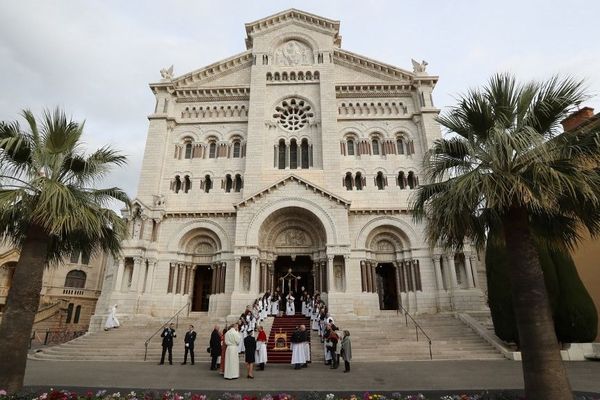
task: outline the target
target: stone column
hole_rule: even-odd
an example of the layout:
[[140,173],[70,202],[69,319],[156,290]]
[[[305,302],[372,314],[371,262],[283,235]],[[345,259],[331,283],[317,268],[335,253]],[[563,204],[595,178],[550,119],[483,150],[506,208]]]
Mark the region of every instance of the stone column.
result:
[[234,285],[233,291],[235,292],[239,292],[240,290],[240,267],[241,257],[235,257],[234,261],[235,263],[234,273],[234,277],[233,281]]
[[367,292],[367,278],[365,261],[363,260],[360,261],[361,277],[361,292]]
[[328,255],[327,258],[327,287],[328,293],[331,293],[335,291],[334,277],[333,268],[333,264],[334,256],[332,255]]
[[189,272],[190,276],[189,279],[189,283],[187,293],[189,294],[191,291],[191,295],[190,298],[193,298],[195,281],[195,272],[197,268],[197,264],[189,267]]
[[225,291],[226,274],[227,268],[227,264],[228,263],[224,262],[221,264],[220,273],[220,282],[219,293],[224,293]]
[[327,292],[329,288],[327,286],[326,267],[326,261],[321,261],[320,264],[320,273],[321,291],[323,292]]
[[467,263],[467,267],[471,272],[472,270],[472,278],[474,286],[474,287],[479,288],[478,273],[476,265],[474,261],[475,256],[473,255],[469,255],[469,257],[465,260],[468,264]]
[[258,259],[256,256],[252,256],[251,259],[251,272],[250,289],[250,293],[254,293],[254,294],[258,293],[259,276],[258,275]]
[[370,293],[372,290],[373,285],[372,282],[371,265],[370,261],[365,261],[366,279],[367,284],[366,287],[366,291]]
[[448,262],[450,279],[451,283],[451,287],[454,289],[458,287],[457,278],[457,273],[455,265],[454,256],[454,254],[446,255]]
[[216,292],[219,271],[218,263],[217,265],[216,263],[211,265],[212,270],[213,272],[211,276],[211,294],[217,293]]
[[268,272],[269,290],[272,296],[273,292],[274,294],[275,288],[275,281],[274,270],[274,266],[272,262],[267,263]]
[[398,309],[401,309],[402,307],[401,284],[400,286],[400,266],[399,262],[394,262],[394,268],[396,284],[397,291],[397,295]]
[[470,258],[465,255],[464,258],[467,283],[467,287],[470,289],[474,288],[473,278],[471,262]]
[[181,285],[182,265],[178,263],[177,262],[176,269],[176,273],[175,288],[174,293],[176,294],[180,294],[181,292]]
[[444,290],[443,279],[441,271],[440,263],[440,259],[439,256],[437,256],[433,258],[434,268],[436,280],[437,290]]
[[124,272],[124,258],[120,258],[119,260],[118,258],[118,264],[116,273],[115,280],[114,290],[120,292],[122,289],[122,283]]
[[148,271],[145,282],[144,292],[147,293],[152,292],[154,275],[157,262],[156,260],[149,260],[148,263]]
[[370,272],[371,272],[372,291],[373,293],[377,293],[378,292],[377,283],[376,268],[377,264],[374,262],[371,263],[371,268]]
[[129,289],[129,291],[136,292],[140,291],[139,290],[139,284],[141,272],[141,264],[142,260],[139,256],[134,258],[133,272],[131,285]]

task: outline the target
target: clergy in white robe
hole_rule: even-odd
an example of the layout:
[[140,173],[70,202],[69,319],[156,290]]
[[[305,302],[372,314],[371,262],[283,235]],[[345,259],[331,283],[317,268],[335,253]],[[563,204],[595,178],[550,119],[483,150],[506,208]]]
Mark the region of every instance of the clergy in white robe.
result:
[[117,308],[117,304],[116,304],[111,307],[111,308],[107,317],[104,328],[106,330],[117,328],[121,325],[120,324],[116,316]]
[[255,362],[261,370],[264,370],[265,366],[267,362],[267,336],[262,326],[259,326],[258,329],[257,342],[256,351]]
[[234,379],[239,378],[239,363],[238,346],[241,340],[241,336],[237,330],[237,326],[235,324],[226,332],[224,340],[227,347],[225,355],[224,374],[224,379]]
[[292,334],[291,341],[291,347],[292,353],[291,364],[293,364],[295,369],[299,369],[306,366],[307,361],[306,356],[306,351],[305,342],[307,341],[307,337],[304,325],[302,325]]
[[271,311],[270,309],[271,315],[278,316],[279,314],[279,307],[280,297],[279,293],[275,293],[271,300]]
[[295,314],[295,306],[294,302],[295,298],[290,294],[287,296],[286,307],[286,315],[289,316],[294,316]]

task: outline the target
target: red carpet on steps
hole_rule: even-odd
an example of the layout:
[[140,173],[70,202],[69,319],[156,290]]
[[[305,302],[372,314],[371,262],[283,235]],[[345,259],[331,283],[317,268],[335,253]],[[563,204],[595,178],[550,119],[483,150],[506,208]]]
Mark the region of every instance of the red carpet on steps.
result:
[[[305,325],[306,329],[310,331],[310,319],[301,314],[297,314],[294,316],[290,316],[274,317],[274,321],[269,335],[267,347],[268,357],[268,363],[279,364],[285,363],[290,364],[292,353],[290,349],[291,342],[290,342],[292,334],[298,325]],[[287,338],[288,350],[274,350],[275,344],[275,333],[287,333]]]

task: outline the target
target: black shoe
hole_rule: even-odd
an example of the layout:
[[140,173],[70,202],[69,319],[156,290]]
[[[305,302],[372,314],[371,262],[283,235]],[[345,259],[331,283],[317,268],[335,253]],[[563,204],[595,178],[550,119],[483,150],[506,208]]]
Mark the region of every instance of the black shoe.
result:
[[331,361],[327,361],[326,360],[325,365],[331,365]]
[[293,368],[296,370],[298,370],[302,368],[298,365],[297,365]]
[[306,363],[301,366],[303,368],[307,368],[308,366]]
[[186,365],[187,363],[186,362],[182,362],[181,365]]
[[194,362],[191,362],[191,365],[195,365]]
[[342,372],[346,373],[350,372],[350,370],[345,370]]
[[171,362],[169,362],[169,365],[173,365],[173,363]]

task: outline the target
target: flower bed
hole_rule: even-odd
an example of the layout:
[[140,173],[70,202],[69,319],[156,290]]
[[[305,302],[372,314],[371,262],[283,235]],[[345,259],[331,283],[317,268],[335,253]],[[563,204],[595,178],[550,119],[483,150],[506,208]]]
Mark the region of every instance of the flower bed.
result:
[[[254,394],[232,393],[227,392],[209,395],[189,392],[181,393],[172,390],[164,392],[155,391],[137,392],[115,392],[109,393],[106,389],[95,392],[78,393],[73,391],[51,389],[50,391],[41,393],[25,392],[15,395],[7,395],[6,391],[0,389],[0,400],[527,400],[523,396],[507,392],[485,392],[473,394],[453,394],[435,395],[413,394],[393,393],[389,394],[367,393],[357,394],[308,392],[297,395],[283,393],[275,394]],[[600,400],[600,396],[576,395],[576,400]]]

